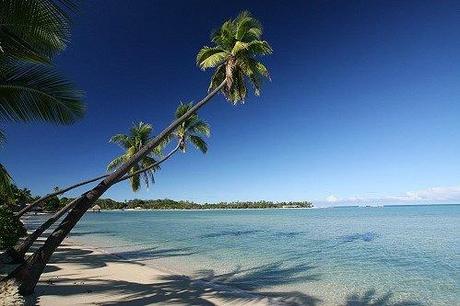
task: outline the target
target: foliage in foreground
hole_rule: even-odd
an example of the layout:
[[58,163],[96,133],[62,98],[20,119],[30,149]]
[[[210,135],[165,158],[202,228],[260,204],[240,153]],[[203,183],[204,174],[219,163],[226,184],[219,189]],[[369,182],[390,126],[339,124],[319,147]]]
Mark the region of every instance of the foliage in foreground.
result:
[[8,247],[13,246],[18,241],[20,237],[26,236],[26,230],[24,226],[21,221],[16,218],[12,210],[4,205],[0,205],[0,249],[4,249]]

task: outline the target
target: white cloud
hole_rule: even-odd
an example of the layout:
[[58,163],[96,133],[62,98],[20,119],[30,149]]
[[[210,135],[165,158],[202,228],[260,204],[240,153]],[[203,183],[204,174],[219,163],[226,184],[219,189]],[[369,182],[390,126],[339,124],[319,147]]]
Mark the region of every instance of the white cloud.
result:
[[435,187],[423,190],[415,191],[410,191],[401,196],[389,197],[389,199],[400,200],[405,202],[420,201],[439,202],[443,202],[460,201],[460,186],[452,186],[450,187]]
[[328,196],[325,201],[318,201],[314,202],[320,206],[330,206],[331,204],[338,205],[363,205],[402,204],[426,204],[449,203],[460,203],[460,186],[452,186],[448,187],[434,187],[426,189],[414,191],[409,191],[399,195],[379,196],[354,196],[342,198],[332,195]]

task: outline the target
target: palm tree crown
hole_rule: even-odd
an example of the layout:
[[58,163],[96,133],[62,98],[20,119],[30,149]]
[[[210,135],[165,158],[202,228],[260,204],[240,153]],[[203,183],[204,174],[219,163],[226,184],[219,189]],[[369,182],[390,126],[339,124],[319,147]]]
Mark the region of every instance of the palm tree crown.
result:
[[[111,137],[110,142],[118,144],[125,152],[110,162],[107,168],[110,172],[116,169],[138,152],[141,147],[151,140],[152,125],[142,122],[133,124],[128,135],[124,134],[118,134]],[[138,191],[141,184],[140,180],[142,175],[145,184],[148,188],[150,182],[154,182],[154,178],[153,173],[160,168],[158,166],[152,168],[147,171],[135,175],[130,178],[131,186],[133,191]],[[131,168],[129,172],[133,173],[139,170],[153,165],[156,161],[155,157],[161,155],[162,146],[158,146],[154,151],[146,156]]]
[[[207,153],[207,145],[202,136],[210,137],[210,128],[209,124],[199,118],[199,116],[195,113],[182,122],[179,126],[172,134],[178,139],[179,143],[179,147],[182,152],[186,152],[186,147],[188,142],[192,143],[195,147],[203,153]],[[193,103],[185,104],[181,103],[176,110],[175,115],[176,119],[181,117],[189,110],[193,107]]]
[[212,34],[211,39],[213,47],[204,46],[197,54],[196,63],[203,70],[210,68],[216,68],[210,83],[209,90],[210,92],[226,80],[226,85],[222,90],[226,98],[235,104],[239,102],[244,102],[247,92],[246,81],[249,81],[253,86],[255,95],[259,95],[263,78],[270,78],[268,70],[261,62],[256,59],[259,55],[267,55],[272,53],[272,49],[267,41],[262,40],[262,34],[263,32],[261,24],[257,19],[253,18],[249,12],[245,11],[238,15],[235,19],[226,21],[219,29]]

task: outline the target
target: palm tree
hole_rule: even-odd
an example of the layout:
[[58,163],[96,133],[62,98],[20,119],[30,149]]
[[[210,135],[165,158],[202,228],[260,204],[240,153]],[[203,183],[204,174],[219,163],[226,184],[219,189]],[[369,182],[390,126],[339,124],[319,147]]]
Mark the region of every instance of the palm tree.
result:
[[[177,140],[177,146],[165,156],[158,161],[152,164],[146,162],[146,166],[136,171],[132,171],[117,181],[117,183],[125,180],[130,179],[138,177],[134,180],[139,182],[139,176],[148,173],[153,176],[152,169],[158,169],[160,164],[167,160],[173,155],[180,150],[185,153],[189,141],[199,150],[203,153],[207,153],[207,145],[202,136],[210,137],[210,128],[208,124],[199,118],[197,114],[193,114],[178,127],[167,140],[168,143],[174,136]],[[15,246],[9,248],[0,255],[0,264],[20,263],[24,260],[24,256],[36,240],[53,224],[59,219],[69,210],[74,206],[76,199],[70,202],[58,211],[23,240],[18,242]],[[146,124],[142,122],[133,126],[129,135],[120,136],[115,138],[124,138],[131,140],[122,143],[135,143],[134,139],[142,138],[147,140],[150,133],[146,133]],[[194,105],[192,103],[186,104],[181,103],[176,110],[175,117],[179,118],[190,109]],[[57,187],[54,187],[54,195],[65,193]],[[127,152],[130,151],[123,145]],[[68,187],[62,190],[69,190]],[[110,141],[118,143],[118,141]]]
[[[222,80],[222,68],[216,66],[217,70],[212,77],[208,95],[198,102],[180,117],[175,120],[159,134],[151,140],[127,161],[118,167],[115,171],[96,186],[76,199],[74,206],[62,221],[50,235],[42,246],[38,249],[19,267],[12,272],[7,279],[13,279],[18,283],[21,294],[31,294],[51,256],[64,239],[85,213],[102,194],[129,172],[131,168],[167,139],[170,134],[188,118],[195,113],[221,91],[229,101],[236,103],[245,97],[246,90],[242,91],[242,87],[246,88],[246,81],[251,82],[256,89],[255,77],[242,77],[233,73],[240,70],[244,59],[256,60],[257,56],[271,53],[271,49],[256,47],[249,49],[249,46],[246,51],[236,52],[224,60],[225,73]],[[244,11],[236,19],[225,22],[221,29],[213,35],[213,41],[218,47],[224,41],[232,41],[234,48],[252,37],[261,38],[262,28],[259,22]],[[198,65],[204,69],[202,61],[212,56],[206,56],[201,49],[198,58]],[[257,40],[267,46],[269,44],[259,39]],[[217,41],[214,37],[221,37]],[[202,49],[209,49],[207,46]],[[230,42],[226,43],[230,47]]]
[[[194,114],[184,122],[168,137],[164,143],[164,146],[171,141],[173,135],[175,137],[179,140],[177,146],[171,151],[157,162],[146,167],[141,168],[136,171],[132,171],[117,181],[120,182],[140,174],[160,165],[162,163],[167,160],[179,150],[179,149],[185,152],[186,146],[186,142],[190,141],[193,145],[203,153],[207,153],[207,145],[202,136],[210,137],[210,129],[208,124],[200,119],[197,114]],[[80,182],[70,186],[57,190],[34,201],[25,207],[16,214],[17,217],[20,217],[37,205],[47,200],[52,197],[59,195],[76,188],[99,180],[109,176],[109,174],[105,174],[100,176]],[[179,105],[175,114],[176,119],[181,117],[186,112],[193,107],[192,103]]]
[[259,21],[251,16],[250,12],[244,11],[236,19],[227,21],[216,31],[212,35],[211,40],[214,46],[212,47],[205,46],[198,53],[196,59],[197,65],[203,70],[210,68],[215,68],[209,88],[209,92],[216,88],[226,79],[226,85],[222,90],[227,99],[235,104],[239,102],[244,102],[247,92],[245,79],[251,83],[254,89],[255,95],[260,95],[262,78],[270,78],[268,70],[265,65],[255,58],[260,55],[268,55],[272,53],[272,49],[268,43],[261,39],[262,35],[262,27]]
[[[111,143],[117,144],[126,151],[121,155],[117,157],[108,164],[107,169],[109,171],[113,171],[128,160],[140,150],[144,145],[148,143],[151,138],[150,135],[152,131],[152,125],[142,122],[140,122],[132,125],[128,135],[124,134],[118,134],[113,136],[110,140]],[[129,172],[131,174],[139,170],[152,166],[156,164],[156,156],[160,156],[162,153],[162,146],[157,146],[154,151],[149,153],[132,166]],[[139,190],[141,183],[141,175],[146,186],[148,187],[150,182],[154,182],[154,171],[159,169],[158,165],[156,168],[152,168],[142,173],[138,173],[130,178],[131,186],[132,190],[135,192]]]

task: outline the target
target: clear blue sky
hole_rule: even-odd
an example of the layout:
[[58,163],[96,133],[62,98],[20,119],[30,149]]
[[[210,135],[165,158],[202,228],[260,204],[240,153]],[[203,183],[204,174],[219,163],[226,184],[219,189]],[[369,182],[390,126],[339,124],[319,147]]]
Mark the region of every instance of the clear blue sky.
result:
[[210,74],[195,67],[195,54],[202,45],[209,44],[210,31],[243,9],[248,9],[264,23],[265,37],[273,46],[274,54],[264,60],[271,71],[272,83],[266,83],[261,97],[250,96],[244,105],[232,106],[220,96],[199,114],[213,126],[207,156],[191,151],[168,162],[156,177],[157,183],[148,190],[132,193],[127,184],[114,187],[105,196],[120,200],[135,198],[169,198],[199,201],[240,200],[316,200],[320,204],[353,202],[353,197],[379,199],[401,196],[402,202],[460,202],[460,102],[460,1],[198,1],[106,1],[86,2],[75,22],[71,46],[57,59],[57,66],[86,92],[87,116],[77,124],[65,127],[46,124],[9,124],[4,127],[9,137],[7,145],[1,152],[1,158],[20,186],[26,186],[41,195],[55,186],[62,186],[103,173],[108,162],[122,151],[107,140],[115,133],[125,132],[133,122],[142,120],[153,124],[157,132],[169,122],[179,101],[199,100],[206,92]]

